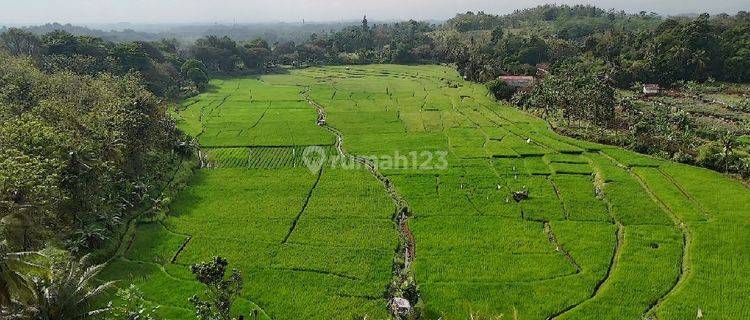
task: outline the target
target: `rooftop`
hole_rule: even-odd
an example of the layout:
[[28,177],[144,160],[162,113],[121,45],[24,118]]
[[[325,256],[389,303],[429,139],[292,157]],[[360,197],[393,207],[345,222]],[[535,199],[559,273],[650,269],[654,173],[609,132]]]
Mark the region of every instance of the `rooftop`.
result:
[[532,76],[500,76],[499,78],[500,80],[511,81],[533,81],[536,79]]

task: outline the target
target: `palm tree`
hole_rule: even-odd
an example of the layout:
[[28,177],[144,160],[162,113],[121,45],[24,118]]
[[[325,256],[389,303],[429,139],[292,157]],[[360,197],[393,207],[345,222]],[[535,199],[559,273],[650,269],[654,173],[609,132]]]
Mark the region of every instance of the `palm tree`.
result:
[[720,141],[723,147],[723,151],[722,155],[723,159],[722,163],[724,164],[724,171],[729,173],[729,168],[734,149],[738,142],[736,135],[729,131],[726,131],[720,135]]
[[709,62],[709,58],[705,50],[698,50],[693,52],[689,60],[689,64],[693,67],[693,71],[692,78],[702,79],[706,72]]
[[32,252],[19,252],[13,253],[8,251],[4,242],[0,242],[0,307],[10,307],[14,301],[27,301],[33,297],[33,285],[26,274],[27,272],[43,270],[43,267],[36,264],[30,261],[32,257],[41,257],[40,253]]
[[99,308],[94,305],[104,292],[113,287],[114,282],[107,282],[98,286],[93,284],[104,265],[86,267],[87,256],[79,260],[71,259],[66,262],[52,264],[46,277],[33,279],[33,299],[27,303],[23,303],[23,307],[14,317],[22,319],[57,320],[68,319],[72,320],[87,319],[109,312],[110,306]]

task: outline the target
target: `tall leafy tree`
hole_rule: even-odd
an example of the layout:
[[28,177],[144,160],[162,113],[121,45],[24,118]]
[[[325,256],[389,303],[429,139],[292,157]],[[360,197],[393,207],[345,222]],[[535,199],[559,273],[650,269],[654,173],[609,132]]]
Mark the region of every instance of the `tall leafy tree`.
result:
[[139,77],[134,75],[123,77],[103,75],[97,77],[81,76],[68,73],[42,73],[29,60],[2,57],[0,61],[0,72],[4,75],[0,80],[0,192],[0,231],[13,251],[34,250],[42,247],[47,240],[55,239],[59,242],[68,244],[70,249],[86,251],[101,246],[131,211],[150,197],[156,196],[149,186],[163,179],[163,167],[170,162],[174,152],[176,133],[175,126],[156,97],[145,89]]
[[5,50],[14,55],[18,55],[37,56],[43,53],[43,49],[41,41],[38,36],[30,32],[15,28],[11,28],[0,35],[0,48]]
[[199,282],[205,285],[206,289],[202,297],[197,295],[190,298],[196,309],[196,314],[199,319],[206,320],[234,320],[231,310],[234,301],[240,296],[243,286],[243,280],[237,269],[232,269],[230,274],[227,277],[228,261],[220,257],[215,257],[212,261],[196,264],[191,267],[191,271]]

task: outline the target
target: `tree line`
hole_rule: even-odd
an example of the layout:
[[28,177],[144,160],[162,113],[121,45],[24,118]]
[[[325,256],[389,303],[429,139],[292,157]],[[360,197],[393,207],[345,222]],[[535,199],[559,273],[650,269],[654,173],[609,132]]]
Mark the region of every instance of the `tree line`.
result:
[[560,64],[583,60],[593,62],[591,72],[607,76],[615,87],[626,88],[637,82],[650,82],[668,86],[678,81],[704,81],[710,78],[723,81],[750,82],[750,31],[750,14],[742,11],[732,16],[724,14],[712,17],[706,14],[693,18],[663,18],[652,13],[641,12],[634,14],[604,10],[591,6],[544,5],[501,16],[481,12],[460,14],[440,25],[412,20],[394,23],[370,24],[365,17],[360,25],[347,26],[338,31],[314,33],[302,42],[284,41],[270,43],[262,38],[238,41],[226,36],[209,35],[188,43],[175,40],[143,41],[114,43],[90,36],[74,36],[58,29],[41,36],[19,29],[11,28],[4,32],[0,41],[5,49],[13,54],[25,54],[39,59],[43,70],[68,70],[88,74],[103,72],[122,74],[134,70],[140,72],[152,92],[162,96],[176,97],[186,78],[181,66],[190,59],[200,60],[206,67],[207,74],[246,71],[262,71],[277,64],[292,65],[350,64],[363,63],[454,63],[467,79],[483,82],[490,81],[503,74],[534,74],[538,64]]

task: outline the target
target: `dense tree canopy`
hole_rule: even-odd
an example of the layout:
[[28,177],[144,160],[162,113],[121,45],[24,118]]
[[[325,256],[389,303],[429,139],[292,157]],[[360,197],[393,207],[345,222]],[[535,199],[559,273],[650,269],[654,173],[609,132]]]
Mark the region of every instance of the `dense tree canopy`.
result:
[[[484,33],[468,32],[438,39],[454,44],[441,44],[437,47],[469,46],[458,52],[449,52],[443,58],[447,61],[459,62],[459,66],[469,78],[486,81],[485,74],[519,73],[525,70],[518,65],[533,66],[540,63],[562,63],[567,60],[577,59],[586,54],[605,63],[606,68],[599,70],[614,80],[613,85],[625,88],[637,82],[653,82],[668,86],[683,80],[705,81],[710,78],[729,81],[750,82],[747,74],[750,48],[748,37],[750,22],[746,13],[741,12],[734,16],[718,16],[713,18],[705,14],[693,19],[661,19],[654,15],[605,12],[597,9],[579,6],[573,7],[562,6],[558,7],[542,6],[495,19],[493,24],[482,23],[488,19],[481,15],[460,15],[446,25],[451,26],[468,19],[474,22]],[[519,20],[527,24],[521,30],[537,30],[527,33],[523,31],[499,36],[498,28],[519,27]],[[527,73],[531,73],[532,68],[525,68]]]
[[572,68],[567,72],[546,77],[528,93],[520,93],[514,98],[519,105],[527,109],[540,110],[544,116],[560,113],[562,117],[568,121],[577,120],[582,120],[604,126],[609,125],[614,118],[615,94],[614,89],[603,81],[590,73],[580,72]]
[[151,181],[162,179],[163,169],[170,161],[177,134],[174,124],[157,98],[142,85],[140,79],[134,75],[120,77],[104,74],[97,76],[78,75],[67,72],[44,73],[36,68],[30,59],[19,59],[0,54],[0,182],[0,230],[11,248],[27,250],[38,248],[51,238],[66,243],[71,249],[84,250],[101,246],[130,210],[135,209],[145,199],[152,195]]
[[654,82],[667,86],[682,80],[705,80],[712,78],[720,80],[746,82],[750,79],[750,13],[740,12],[734,16],[724,15],[666,19],[655,14],[643,12],[631,14],[583,5],[544,5],[500,16],[482,12],[460,14],[439,26],[424,22],[410,21],[386,24],[370,24],[365,17],[360,25],[345,27],[338,31],[314,33],[305,42],[270,42],[263,39],[239,41],[227,36],[207,35],[188,45],[171,40],[114,44],[92,36],[74,36],[64,31],[52,31],[40,37],[23,30],[10,28],[0,36],[0,43],[5,50],[15,55],[25,54],[34,57],[44,71],[66,70],[91,75],[103,72],[122,74],[133,71],[141,73],[151,91],[162,96],[176,95],[190,80],[205,81],[201,73],[180,70],[186,59],[198,59],[207,67],[204,73],[257,72],[275,64],[314,65],[318,64],[435,62],[456,63],[461,71],[470,80],[489,81],[501,74],[534,74],[537,64],[559,63],[569,59],[577,59],[586,54],[604,62],[607,68],[600,70],[612,79],[614,85],[625,88],[637,82]]
[[178,70],[183,61],[178,55],[176,45],[168,39],[153,43],[143,42],[114,43],[90,36],[75,36],[64,31],[54,31],[41,36],[19,29],[12,28],[0,35],[0,50],[16,56],[29,56],[38,68],[45,72],[67,71],[82,75],[94,76],[105,73],[122,76],[131,73],[137,73],[144,81],[148,89],[156,95],[172,99],[177,99],[193,93],[189,88],[191,84],[188,79],[182,77]]

